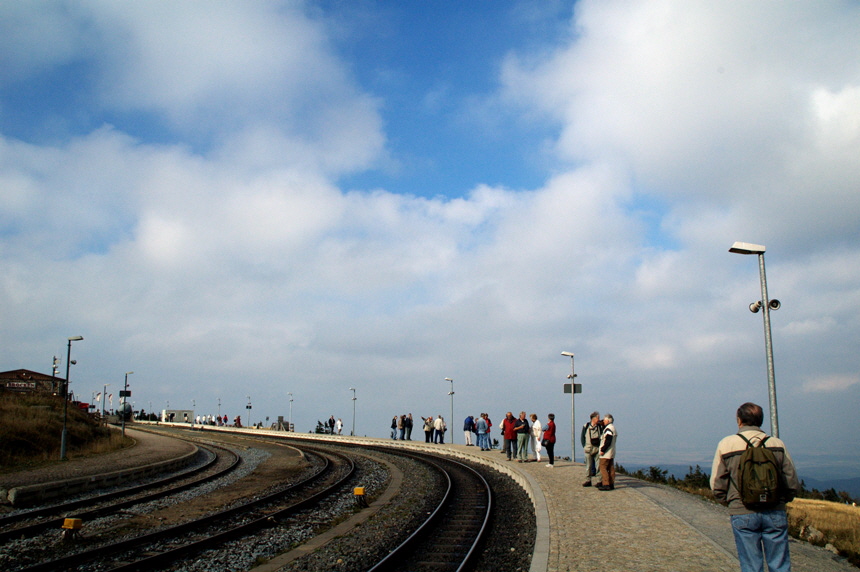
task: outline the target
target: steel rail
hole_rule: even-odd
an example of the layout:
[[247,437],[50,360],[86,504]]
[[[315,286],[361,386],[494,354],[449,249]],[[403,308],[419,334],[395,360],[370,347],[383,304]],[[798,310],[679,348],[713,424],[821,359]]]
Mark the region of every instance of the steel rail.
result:
[[[0,544],[15,539],[34,536],[52,528],[58,528],[66,518],[77,518],[88,520],[117,512],[128,507],[159,499],[195,487],[230,473],[242,464],[241,457],[226,449],[210,444],[206,449],[210,447],[224,450],[232,456],[232,461],[229,466],[217,472],[174,487],[132,499],[122,501],[82,512],[74,512],[77,508],[107,501],[117,498],[141,493],[146,490],[164,486],[176,481],[190,477],[212,467],[220,460],[218,453],[204,465],[192,470],[156,481],[89,498],[51,506],[12,515],[18,521],[39,516],[65,514],[61,517],[49,519],[32,524],[0,531]],[[0,525],[5,521],[0,520]]]
[[[332,469],[331,459],[323,455],[325,463],[321,468],[300,482],[276,492],[235,507],[210,514],[198,519],[132,538],[101,546],[86,551],[20,569],[16,572],[53,572],[59,570],[70,570],[85,563],[164,539],[179,537],[187,533],[198,532],[203,527],[229,521],[242,514],[279,499],[326,476]],[[296,504],[287,508],[238,526],[217,535],[212,535],[201,541],[194,542],[141,560],[124,564],[114,569],[128,571],[141,569],[151,570],[158,560],[174,560],[190,552],[199,550],[211,546],[211,542],[222,534],[246,534],[264,525],[276,523],[276,515],[293,508]],[[349,460],[351,467],[347,479],[352,475],[355,469],[354,465]],[[343,484],[339,482],[335,488]]]
[[[473,468],[452,459],[430,455],[409,453],[403,455],[431,465],[441,472],[448,485],[442,499],[428,518],[405,540],[371,568],[368,572],[385,572],[403,569],[405,560],[421,561],[425,555],[416,553],[420,543],[432,540],[434,534],[440,527],[440,521],[450,509],[468,513],[469,507],[459,501],[457,488],[464,485],[451,477],[451,472],[440,465],[437,461],[451,464],[459,471],[466,474],[475,482],[480,483],[481,492],[478,496],[486,495],[480,525],[475,528],[473,538],[465,540],[466,550],[451,550],[451,544],[447,545],[449,555],[445,562],[426,563],[426,569],[462,572],[469,569],[478,553],[478,549],[484,542],[493,508],[491,487],[484,477]],[[421,570],[421,564],[414,564],[410,569]],[[390,453],[391,448],[379,448]],[[472,510],[472,516],[477,515],[477,510]],[[480,504],[476,504],[475,509],[480,508]]]

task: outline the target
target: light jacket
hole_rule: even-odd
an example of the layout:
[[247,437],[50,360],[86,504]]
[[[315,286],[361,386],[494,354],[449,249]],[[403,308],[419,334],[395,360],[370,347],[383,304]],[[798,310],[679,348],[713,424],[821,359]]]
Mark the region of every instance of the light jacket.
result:
[[535,420],[531,426],[531,436],[539,442],[541,438],[543,431],[542,426],[539,420]]
[[617,439],[617,435],[614,424],[610,423],[604,427],[601,437],[600,453],[599,457],[602,459],[614,459],[616,450]]
[[583,426],[581,433],[581,444],[583,448],[590,444],[597,448],[600,444],[602,430],[602,426],[598,423],[596,426],[592,426],[590,421]]
[[[710,482],[711,488],[717,501],[728,507],[730,515],[750,514],[758,511],[747,508],[742,501],[737,485],[741,453],[745,451],[747,444],[739,435],[735,434],[723,438],[718,445],[713,461]],[[785,503],[794,499],[800,491],[799,482],[793,462],[783,442],[778,438],[771,436],[765,441],[764,446],[772,450],[780,468],[783,479],[780,489],[782,500],[770,510],[785,510]],[[742,426],[739,431],[755,445],[767,436],[759,427],[749,426]]]

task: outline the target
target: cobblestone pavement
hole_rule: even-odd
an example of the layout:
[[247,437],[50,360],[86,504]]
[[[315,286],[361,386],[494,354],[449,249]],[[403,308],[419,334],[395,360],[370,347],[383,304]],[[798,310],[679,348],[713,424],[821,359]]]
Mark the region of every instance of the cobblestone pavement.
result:
[[132,468],[177,458],[194,450],[195,446],[188,442],[143,431],[126,428],[126,435],[132,437],[136,442],[134,446],[118,451],[82,458],[72,458],[66,461],[57,461],[32,470],[4,474],[0,474],[0,488],[10,489],[16,486],[37,484],[65,480]]
[[[555,468],[547,468],[544,463],[511,463],[516,470],[527,472],[543,491],[549,514],[549,552],[547,572],[595,571],[608,572],[667,572],[690,571],[738,572],[739,568],[727,510],[721,506],[671,488],[618,475],[614,491],[600,491],[593,487],[583,487],[584,465],[557,461]],[[792,569],[796,572],[857,572],[856,568],[825,550],[803,542],[791,541]]]

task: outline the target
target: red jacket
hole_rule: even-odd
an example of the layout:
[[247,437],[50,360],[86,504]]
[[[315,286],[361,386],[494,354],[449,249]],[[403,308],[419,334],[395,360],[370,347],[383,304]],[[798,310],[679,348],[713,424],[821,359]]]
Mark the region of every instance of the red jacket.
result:
[[544,439],[551,443],[556,443],[556,438],[555,434],[556,428],[554,421],[548,421],[546,429],[543,434],[543,439]]
[[516,439],[516,435],[514,431],[514,425],[516,420],[513,418],[509,418],[506,416],[501,423],[501,427],[503,435],[505,439],[514,440]]

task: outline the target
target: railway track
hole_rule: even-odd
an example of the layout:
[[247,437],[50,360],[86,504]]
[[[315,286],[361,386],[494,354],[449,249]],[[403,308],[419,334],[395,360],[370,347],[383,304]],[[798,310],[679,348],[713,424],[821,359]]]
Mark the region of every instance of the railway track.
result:
[[[18,513],[0,518],[0,544],[16,539],[31,537],[50,529],[59,529],[66,518],[78,518],[86,521],[118,512],[136,505],[167,497],[182,491],[190,489],[224,476],[237,468],[241,462],[241,458],[236,454],[224,448],[211,445],[207,446],[200,445],[201,449],[211,453],[210,458],[201,466],[158,480],[101,494],[97,496],[39,508]],[[34,521],[29,524],[19,525],[26,521]],[[99,506],[87,509],[95,504]]]
[[434,511],[409,537],[371,568],[369,572],[389,572],[403,570],[414,572],[461,572],[469,570],[486,538],[486,534],[493,509],[493,497],[490,485],[478,471],[460,462],[439,456],[414,454],[409,456],[429,464],[438,470],[447,486],[446,492]]
[[[324,497],[337,491],[353,474],[355,467],[351,459],[339,454],[315,452],[324,462],[314,473],[299,482],[243,504],[174,526],[112,543],[98,545],[64,557],[16,569],[20,572],[54,572],[60,570],[83,570],[97,562],[98,569],[128,572],[136,570],[155,570],[177,560],[219,545],[229,540],[255,533],[262,528],[276,525],[288,516],[317,503]],[[337,467],[346,467],[333,479],[329,479],[323,486],[318,485],[332,474]]]
[[[328,527],[317,506],[326,498],[340,498],[344,502],[344,486],[356,470],[352,457],[366,451],[406,457],[430,467],[439,477],[431,477],[428,483],[441,482],[445,491],[438,505],[423,508],[430,516],[418,526],[412,518],[411,531],[401,531],[400,544],[391,549],[391,542],[373,549],[367,545],[368,554],[355,569],[381,572],[392,570],[464,572],[474,568],[476,558],[483,553],[494,509],[492,490],[486,479],[476,470],[463,463],[432,453],[410,452],[383,447],[353,446],[343,443],[334,446],[343,453],[332,452],[328,445],[312,445],[302,440],[254,436],[253,441],[273,442],[302,450],[327,460],[318,471],[290,487],[259,499],[188,522],[105,544],[97,538],[86,540],[73,548],[81,552],[42,562],[35,558],[11,570],[18,572],[73,570],[80,571],[93,570],[119,572],[169,570],[194,563],[198,570],[201,562],[210,562],[214,554],[267,541],[267,536],[282,537],[296,526],[300,529],[310,521],[315,526]],[[58,520],[54,519],[41,525],[48,528],[58,526]],[[79,513],[91,520],[95,514]],[[328,480],[325,486],[318,486],[319,480]],[[335,471],[337,465],[350,467]],[[374,563],[373,552],[380,561]],[[244,569],[227,566],[222,569]]]

